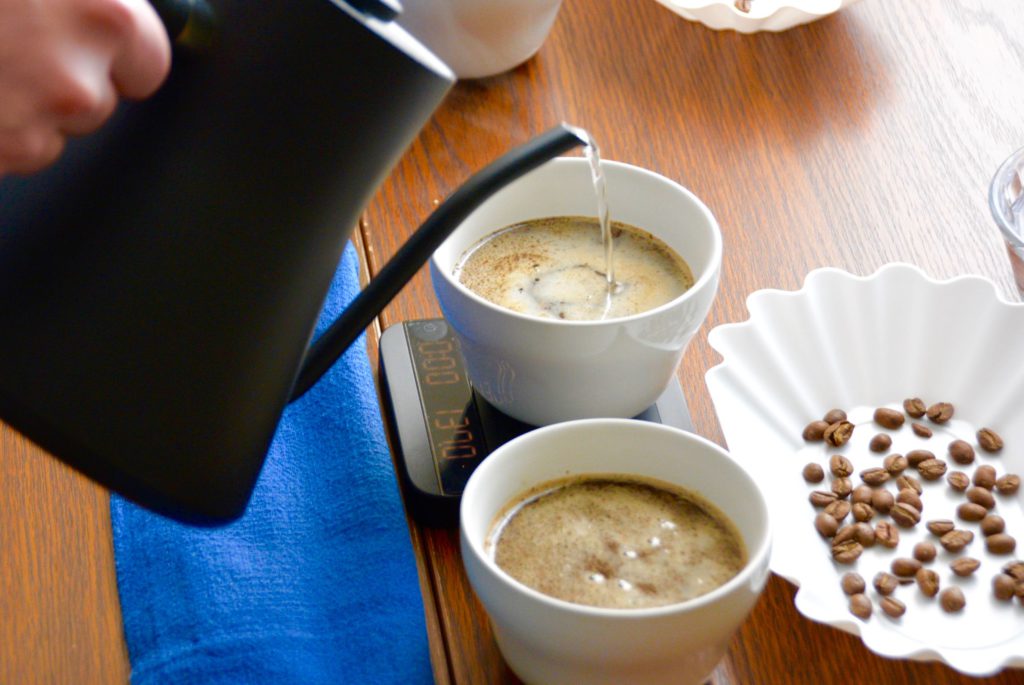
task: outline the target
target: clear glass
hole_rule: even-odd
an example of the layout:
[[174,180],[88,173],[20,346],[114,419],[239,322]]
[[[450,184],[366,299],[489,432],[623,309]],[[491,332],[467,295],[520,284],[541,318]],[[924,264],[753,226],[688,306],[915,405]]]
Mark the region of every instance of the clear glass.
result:
[[991,212],[1005,240],[1016,283],[1020,290],[1024,292],[1024,147],[1009,157],[997,171],[990,185],[989,198]]

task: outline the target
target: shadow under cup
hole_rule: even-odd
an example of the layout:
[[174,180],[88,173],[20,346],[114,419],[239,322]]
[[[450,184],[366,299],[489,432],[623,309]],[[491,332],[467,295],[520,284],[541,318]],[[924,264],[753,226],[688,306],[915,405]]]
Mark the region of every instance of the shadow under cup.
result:
[[[705,439],[668,426],[629,419],[596,419],[565,423],[534,430],[497,449],[475,470],[463,494],[460,513],[461,554],[471,585],[487,611],[502,655],[518,676],[528,683],[683,685],[702,683],[724,655],[730,639],[755,603],[767,579],[771,535],[766,502],[756,483],[723,449]],[[569,475],[598,473],[639,475],[682,486],[705,497],[722,511],[736,526],[747,548],[748,562],[738,575],[705,595],[682,603],[642,609],[611,609],[574,604],[544,595],[512,578],[495,564],[485,542],[495,519],[507,503],[537,484]]]
[[667,178],[635,166],[607,161],[602,163],[611,218],[638,227],[658,237],[687,261],[695,280],[693,287],[668,304],[627,317],[596,321],[569,321],[528,316],[497,306],[472,292],[455,279],[452,272],[465,252],[486,236],[514,223],[555,216],[596,216],[598,206],[587,159],[558,157],[500,190],[464,220],[432,257],[430,267],[434,288],[444,316],[457,336],[473,387],[491,404],[510,416],[536,426],[583,418],[636,416],[653,404],[672,378],[685,348],[706,317],[717,291],[723,247],[718,224],[709,209],[691,192]]

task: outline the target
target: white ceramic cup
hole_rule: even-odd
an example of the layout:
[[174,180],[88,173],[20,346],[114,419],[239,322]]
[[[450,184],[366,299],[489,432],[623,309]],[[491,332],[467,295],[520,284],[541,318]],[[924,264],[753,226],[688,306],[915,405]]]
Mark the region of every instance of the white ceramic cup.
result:
[[479,78],[498,74],[511,69],[526,61],[537,52],[550,31],[562,0],[402,0],[403,10],[398,19],[399,24],[421,41],[450,66],[459,78]]
[[634,225],[657,236],[686,260],[694,274],[695,284],[681,296],[657,308],[627,317],[597,321],[570,321],[523,315],[488,302],[459,283],[452,274],[463,253],[486,235],[519,221],[562,215],[596,215],[596,199],[587,159],[559,157],[501,189],[462,222],[431,258],[430,267],[435,291],[445,318],[456,334],[474,387],[487,401],[511,417],[537,426],[581,418],[636,416],[653,404],[671,381],[685,348],[706,317],[717,290],[722,256],[722,242],[718,224],[708,208],[687,189],[656,173],[622,163],[603,161],[611,219]]
[[[593,419],[548,426],[522,435],[493,452],[473,473],[461,498],[460,525],[462,555],[469,581],[490,617],[497,643],[508,665],[528,684],[589,685],[682,685],[703,683],[723,656],[730,639],[753,606],[767,579],[771,535],[766,502],[755,482],[724,450],[707,440],[672,427],[635,420]],[[705,497],[733,521],[747,546],[748,562],[738,575],[706,595],[681,603],[645,609],[611,609],[580,605],[549,597],[515,580],[496,565],[485,541],[498,514],[508,503],[533,486],[569,475],[594,473],[631,474],[655,478],[685,487]]]

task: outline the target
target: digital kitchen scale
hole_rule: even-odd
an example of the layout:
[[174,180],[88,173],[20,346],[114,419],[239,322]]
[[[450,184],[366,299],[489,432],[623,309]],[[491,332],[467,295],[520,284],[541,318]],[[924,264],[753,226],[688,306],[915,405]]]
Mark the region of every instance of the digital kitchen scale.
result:
[[[476,466],[490,453],[506,442],[535,428],[500,412],[475,393],[468,378],[457,340],[443,319],[403,321],[386,329],[380,339],[380,373],[382,394],[388,431],[409,509],[418,520],[447,526],[457,521],[458,504],[465,485]],[[692,432],[692,424],[679,382],[675,379],[653,405],[635,418],[665,424]]]

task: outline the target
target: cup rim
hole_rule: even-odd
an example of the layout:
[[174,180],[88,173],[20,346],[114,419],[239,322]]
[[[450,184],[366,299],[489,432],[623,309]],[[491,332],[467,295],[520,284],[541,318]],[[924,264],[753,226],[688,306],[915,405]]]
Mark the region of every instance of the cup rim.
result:
[[1005,239],[1015,246],[1020,247],[1024,246],[1024,235],[1011,227],[1008,223],[1002,207],[1004,199],[1001,194],[1011,173],[1020,171],[1024,171],[1024,146],[1015,151],[1003,161],[993,176],[989,186],[988,200],[991,213]]
[[[475,559],[501,582],[533,600],[551,608],[597,618],[624,620],[648,619],[698,610],[730,594],[739,587],[751,583],[751,576],[764,565],[766,572],[773,533],[770,514],[764,494],[748,471],[724,449],[706,438],[672,426],[635,419],[605,418],[593,418],[563,422],[538,428],[516,438],[495,450],[475,470],[465,488],[460,506],[460,534]],[[755,549],[748,549],[747,562],[739,572],[725,583],[705,594],[685,601],[652,607],[634,608],[619,608],[601,607],[571,602],[545,594],[519,581],[496,564],[483,550],[482,544],[469,538],[465,530],[466,493],[472,494],[476,487],[473,482],[481,482],[494,467],[494,458],[507,459],[503,454],[508,454],[522,445],[537,440],[544,440],[548,433],[583,430],[594,424],[627,426],[634,429],[669,432],[711,451],[717,458],[726,459],[734,465],[755,493],[764,524],[764,532]]]
[[[439,265],[437,258],[438,249],[430,256],[431,271],[439,274],[449,285],[480,306],[493,312],[536,324],[549,326],[592,327],[618,323],[628,323],[656,315],[675,307],[709,287],[720,271],[723,251],[721,229],[714,215],[704,202],[691,191],[677,182],[659,173],[631,164],[613,160],[601,159],[602,166],[614,167],[649,177],[672,186],[690,200],[709,223],[712,236],[711,266],[703,271],[690,288],[675,298],[657,307],[626,316],[594,320],[575,320],[540,317],[515,311],[496,304],[480,296],[465,286]],[[589,161],[582,157],[561,156],[550,160],[538,169],[551,165],[567,165],[572,166],[589,165]],[[505,227],[498,227],[496,231]]]

